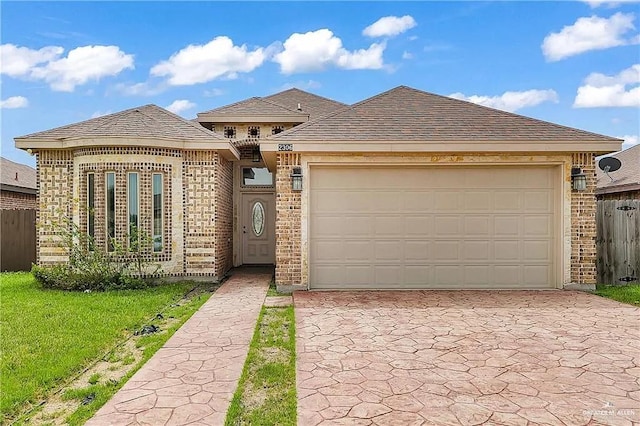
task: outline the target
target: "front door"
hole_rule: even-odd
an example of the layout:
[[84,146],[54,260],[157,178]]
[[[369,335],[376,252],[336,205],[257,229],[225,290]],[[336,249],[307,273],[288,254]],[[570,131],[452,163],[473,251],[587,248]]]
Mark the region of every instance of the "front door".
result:
[[243,249],[242,260],[244,264],[275,264],[275,193],[242,193],[242,245]]

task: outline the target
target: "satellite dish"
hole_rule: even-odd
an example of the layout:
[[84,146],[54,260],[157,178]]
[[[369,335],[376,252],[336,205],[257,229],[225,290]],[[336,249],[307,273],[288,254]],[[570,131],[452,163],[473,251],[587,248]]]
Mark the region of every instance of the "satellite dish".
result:
[[599,160],[598,165],[599,168],[606,173],[609,172],[613,172],[619,170],[622,164],[620,160],[614,157],[606,157]]

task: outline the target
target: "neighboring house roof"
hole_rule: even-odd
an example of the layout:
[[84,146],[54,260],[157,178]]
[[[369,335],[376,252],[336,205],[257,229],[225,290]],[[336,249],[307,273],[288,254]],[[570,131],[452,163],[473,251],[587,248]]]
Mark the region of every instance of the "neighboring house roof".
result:
[[267,100],[284,106],[292,110],[297,110],[299,104],[303,113],[309,114],[311,121],[348,106],[346,104],[320,96],[296,88],[292,88],[263,98],[263,100]]
[[305,123],[275,136],[280,142],[299,141],[503,141],[588,141],[621,142],[621,140],[490,108],[472,103],[426,92],[404,86],[400,86],[393,89],[332,113],[320,119]]
[[225,139],[220,135],[216,134],[196,123],[192,122],[155,105],[150,104],[95,118],[61,127],[16,138],[22,140],[36,139],[41,140],[58,140],[71,138],[104,137],[139,137],[169,139],[209,141],[213,139]]
[[37,185],[36,170],[29,166],[11,161],[7,159],[0,157],[0,189],[9,191],[36,194]]
[[636,190],[640,190],[640,143],[623,151],[621,151],[606,157],[614,157],[621,161],[621,165],[620,169],[614,172],[609,172],[608,175],[598,167],[596,168],[597,186],[596,195]]

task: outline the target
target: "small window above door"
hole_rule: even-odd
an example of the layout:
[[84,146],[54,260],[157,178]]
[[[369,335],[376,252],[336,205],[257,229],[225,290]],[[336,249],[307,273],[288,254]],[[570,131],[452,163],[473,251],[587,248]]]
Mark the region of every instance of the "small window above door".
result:
[[269,187],[273,186],[273,174],[269,172],[266,167],[242,167],[242,187],[263,187],[267,186]]

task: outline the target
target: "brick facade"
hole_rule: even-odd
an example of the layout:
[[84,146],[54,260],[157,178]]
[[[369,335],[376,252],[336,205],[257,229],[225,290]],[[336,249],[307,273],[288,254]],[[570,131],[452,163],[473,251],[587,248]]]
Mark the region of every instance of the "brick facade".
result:
[[87,193],[87,180],[90,173],[94,174],[95,190],[95,239],[98,246],[106,248],[106,172],[116,173],[116,239],[124,246],[128,245],[127,176],[129,172],[138,172],[139,204],[139,227],[150,236],[152,232],[152,174],[161,173],[163,177],[163,243],[161,252],[152,252],[150,246],[147,252],[150,260],[161,265],[163,274],[170,276],[196,275],[220,278],[232,265],[232,219],[233,215],[232,194],[232,163],[213,151],[188,151],[154,148],[133,147],[129,148],[86,148],[74,150],[43,150],[37,153],[37,177],[41,190],[38,213],[38,262],[43,265],[67,261],[63,244],[53,224],[71,216],[81,230],[86,232],[88,224]]
[[302,277],[301,230],[302,196],[301,192],[294,192],[291,187],[291,173],[294,167],[301,167],[301,155],[293,153],[279,153],[277,159],[276,190],[276,264],[275,279],[277,284],[289,286],[303,284]]
[[596,262],[596,204],[595,191],[596,187],[595,154],[587,153],[577,153],[572,155],[572,166],[581,168],[587,179],[587,191],[571,191],[571,281],[580,284],[595,284],[597,279]]
[[0,210],[35,209],[37,208],[36,194],[30,194],[26,193],[2,190],[0,193]]

